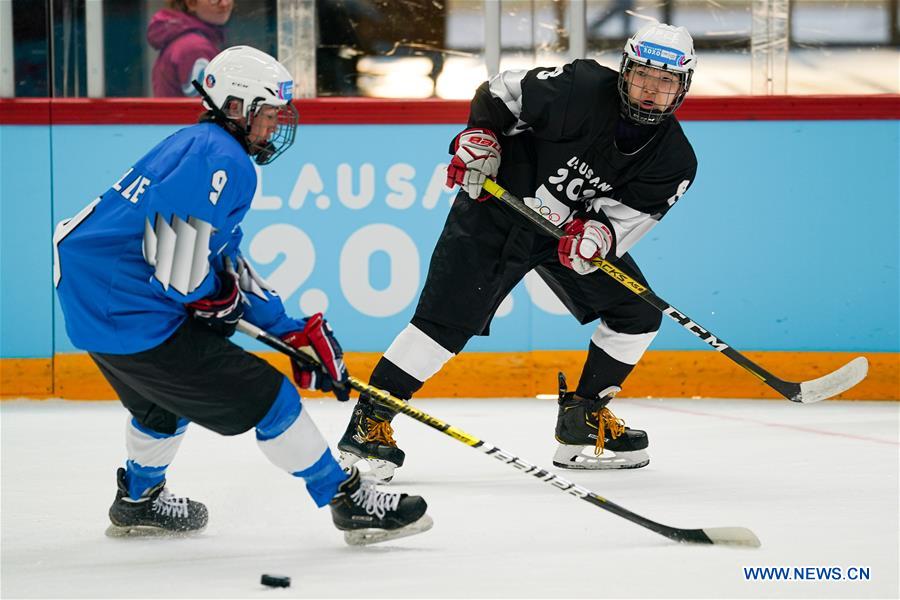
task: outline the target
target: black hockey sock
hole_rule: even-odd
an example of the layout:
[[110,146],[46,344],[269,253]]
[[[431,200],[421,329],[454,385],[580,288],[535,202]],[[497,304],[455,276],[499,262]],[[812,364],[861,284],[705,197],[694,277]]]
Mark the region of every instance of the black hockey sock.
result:
[[621,362],[613,358],[593,343],[589,343],[588,355],[576,391],[577,395],[583,398],[594,398],[602,391],[611,385],[620,387],[635,366]]
[[429,320],[424,319],[418,316],[414,316],[410,323],[417,328],[448,351],[454,354],[459,354],[473,334],[465,332],[455,328],[439,324]]
[[[377,364],[368,382],[373,386],[385,391],[398,398],[405,400],[409,400],[415,392],[419,390],[424,384],[398,367],[386,358],[382,357]],[[381,405],[374,403],[375,412],[378,417],[389,422],[394,417],[396,413]]]
[[[371,385],[388,392],[394,396],[407,401],[425,384],[383,356],[377,364],[369,380]],[[453,354],[460,352],[472,335],[454,328],[438,324],[415,316],[410,323],[443,348]],[[382,406],[375,404],[375,413],[380,418],[390,421],[396,413]]]

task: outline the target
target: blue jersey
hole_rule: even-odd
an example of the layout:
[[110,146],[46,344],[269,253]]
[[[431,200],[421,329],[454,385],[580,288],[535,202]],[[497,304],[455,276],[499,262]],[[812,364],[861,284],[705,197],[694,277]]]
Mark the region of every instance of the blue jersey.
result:
[[113,186],[74,217],[58,224],[54,237],[55,255],[54,277],[69,336],[76,348],[110,354],[130,354],[153,348],[169,338],[188,316],[185,304],[215,294],[224,269],[238,271],[245,304],[245,319],[278,335],[303,327],[305,321],[288,318],[278,297],[241,257],[239,246],[242,238],[240,223],[249,209],[256,187],[256,172],[242,145],[218,125],[203,122],[174,133],[143,156]]

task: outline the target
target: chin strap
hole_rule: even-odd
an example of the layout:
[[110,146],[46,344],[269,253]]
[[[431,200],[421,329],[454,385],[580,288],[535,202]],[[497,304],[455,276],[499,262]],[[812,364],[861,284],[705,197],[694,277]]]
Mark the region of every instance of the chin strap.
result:
[[249,144],[246,138],[246,133],[216,105],[197,80],[193,80],[192,85],[197,91],[210,108],[209,112],[205,115],[201,117],[200,122],[212,122],[222,127],[239,142],[246,152],[250,153],[250,149]]

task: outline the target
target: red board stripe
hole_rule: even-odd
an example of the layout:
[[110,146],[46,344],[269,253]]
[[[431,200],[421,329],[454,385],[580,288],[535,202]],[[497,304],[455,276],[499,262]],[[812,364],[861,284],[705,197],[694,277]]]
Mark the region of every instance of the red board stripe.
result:
[[[677,114],[684,121],[810,120],[900,120],[900,94],[863,96],[724,96],[688,98]],[[0,124],[42,125],[53,124],[65,125],[140,124],[169,124],[178,125],[194,123],[201,110],[197,99],[152,99],[138,98],[86,99],[78,98],[52,99],[0,98]],[[358,98],[318,98],[295,101],[302,124],[463,124],[467,119],[468,101],[428,99],[420,100],[397,100]]]

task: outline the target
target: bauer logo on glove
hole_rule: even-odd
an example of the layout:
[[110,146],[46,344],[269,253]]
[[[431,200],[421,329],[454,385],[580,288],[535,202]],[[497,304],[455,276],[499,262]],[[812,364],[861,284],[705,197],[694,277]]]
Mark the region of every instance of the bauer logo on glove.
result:
[[458,184],[472,199],[483,201],[490,196],[482,188],[487,177],[495,178],[500,168],[501,146],[496,136],[491,130],[472,128],[464,131],[457,136],[453,143],[452,148],[454,155],[448,167],[446,185],[451,188]]

